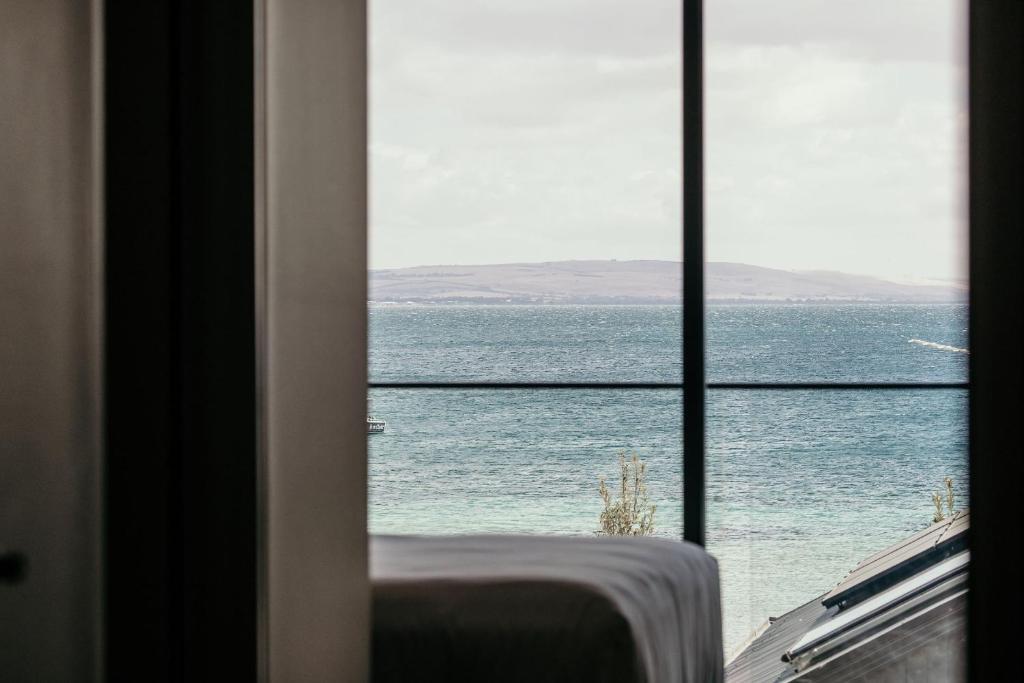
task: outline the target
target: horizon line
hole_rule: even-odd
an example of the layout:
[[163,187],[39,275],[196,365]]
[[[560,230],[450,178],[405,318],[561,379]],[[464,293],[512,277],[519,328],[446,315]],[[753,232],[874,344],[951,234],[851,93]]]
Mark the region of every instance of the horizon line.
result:
[[[685,261],[668,259],[642,258],[619,259],[615,258],[584,258],[580,259],[563,259],[536,261],[513,261],[482,263],[434,263],[400,266],[369,267],[368,272],[408,270],[422,268],[465,268],[507,266],[535,266],[568,263],[664,263],[682,266]],[[930,276],[905,274],[901,275],[882,275],[825,268],[788,268],[736,261],[720,260],[707,260],[704,265],[717,264],[735,265],[796,274],[819,273],[828,273],[873,278],[898,284],[901,279],[907,279],[960,284],[966,286],[968,282],[968,275],[950,277]]]

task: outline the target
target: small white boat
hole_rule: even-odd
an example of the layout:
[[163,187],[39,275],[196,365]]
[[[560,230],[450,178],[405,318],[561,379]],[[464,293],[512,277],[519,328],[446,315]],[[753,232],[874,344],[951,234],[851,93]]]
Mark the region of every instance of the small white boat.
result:
[[386,426],[386,421],[371,415],[367,417],[367,434],[375,434],[384,433]]

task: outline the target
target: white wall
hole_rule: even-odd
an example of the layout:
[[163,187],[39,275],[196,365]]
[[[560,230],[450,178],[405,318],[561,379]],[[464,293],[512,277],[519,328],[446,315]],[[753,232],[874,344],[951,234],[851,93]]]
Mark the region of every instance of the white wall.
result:
[[357,681],[367,679],[370,629],[366,531],[366,51],[366,9],[364,0],[265,0],[257,29],[258,129],[258,192],[266,201],[258,209],[266,289],[259,311],[263,316],[263,406],[266,479],[266,594],[265,649],[271,681]]

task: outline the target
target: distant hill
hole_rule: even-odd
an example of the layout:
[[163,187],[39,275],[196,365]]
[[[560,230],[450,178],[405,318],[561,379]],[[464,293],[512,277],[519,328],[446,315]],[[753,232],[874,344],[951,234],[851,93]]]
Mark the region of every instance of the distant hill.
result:
[[[605,260],[463,266],[428,266],[370,271],[370,299],[375,302],[454,304],[462,303],[563,304],[670,304],[680,302],[681,272],[679,263],[666,261],[623,261]],[[825,271],[787,271],[734,263],[710,262],[706,271],[707,297],[713,303],[740,302],[929,303],[966,302],[966,287],[956,283],[906,284],[865,276]]]

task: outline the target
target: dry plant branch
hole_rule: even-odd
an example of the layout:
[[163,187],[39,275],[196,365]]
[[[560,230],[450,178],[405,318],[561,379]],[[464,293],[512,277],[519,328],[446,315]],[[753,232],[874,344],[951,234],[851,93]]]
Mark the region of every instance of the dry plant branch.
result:
[[945,493],[937,492],[932,492],[932,502],[935,509],[933,516],[933,523],[938,523],[955,514],[955,504],[954,483],[952,477],[945,477],[944,481]]
[[620,479],[619,496],[614,499],[604,477],[600,477],[598,491],[604,503],[604,509],[600,516],[601,529],[598,533],[609,535],[647,536],[653,534],[656,506],[649,502],[646,483],[646,466],[635,452],[627,461],[625,450],[619,453],[619,469]]

